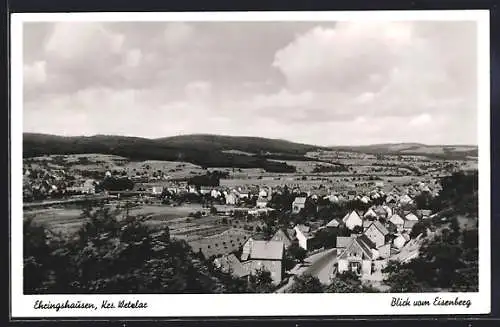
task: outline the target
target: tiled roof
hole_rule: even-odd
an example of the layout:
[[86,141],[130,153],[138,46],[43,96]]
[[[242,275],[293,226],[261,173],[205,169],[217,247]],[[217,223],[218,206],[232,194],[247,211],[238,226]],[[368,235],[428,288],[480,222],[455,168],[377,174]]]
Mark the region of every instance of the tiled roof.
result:
[[404,223],[404,220],[397,214],[395,214],[390,217],[389,221],[395,224],[400,224]]
[[354,237],[350,237],[337,236],[336,241],[336,247],[339,248],[345,248],[353,241]]
[[352,212],[345,215],[343,219],[343,223],[344,222],[348,221],[351,217],[356,218],[356,217],[360,219],[359,214],[355,211],[353,210]]
[[221,266],[221,270],[225,272],[229,272],[230,271],[234,276],[239,277],[243,277],[249,275],[249,273],[234,254],[230,254],[214,260]]
[[385,226],[383,225],[378,221],[375,221],[371,224],[374,225],[385,237],[388,233],[389,235],[389,232]]
[[365,235],[361,235],[356,238],[356,240],[361,247],[367,255],[367,256],[371,258],[372,257],[372,253],[371,249],[375,248],[375,244]]
[[284,245],[283,241],[253,241],[251,245],[250,258],[253,259],[261,259],[278,260],[282,260],[284,251]]

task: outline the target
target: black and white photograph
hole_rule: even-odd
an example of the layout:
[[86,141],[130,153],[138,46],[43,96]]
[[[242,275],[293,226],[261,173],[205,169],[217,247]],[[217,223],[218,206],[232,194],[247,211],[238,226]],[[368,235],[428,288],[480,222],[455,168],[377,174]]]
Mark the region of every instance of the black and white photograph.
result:
[[309,308],[313,314],[436,313],[487,313],[489,309],[489,115],[488,62],[489,50],[481,34],[484,12],[452,15],[380,15],[340,15],[277,15],[270,13],[189,13],[134,20],[92,15],[17,16],[14,71],[21,68],[13,78],[12,183],[13,296],[16,313],[34,316],[149,314],[183,315],[189,306],[194,315],[208,315],[202,304],[210,293],[220,302],[213,315],[278,314]]

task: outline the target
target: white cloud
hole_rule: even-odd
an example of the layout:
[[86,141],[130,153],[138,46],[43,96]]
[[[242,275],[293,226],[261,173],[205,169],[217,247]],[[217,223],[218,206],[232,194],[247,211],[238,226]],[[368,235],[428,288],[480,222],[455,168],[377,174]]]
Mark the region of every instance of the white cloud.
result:
[[35,84],[41,84],[47,81],[46,62],[44,61],[37,61],[30,65],[24,65],[23,77],[25,86]]
[[[83,134],[102,133],[158,137],[181,133],[215,132],[224,134],[268,136],[321,144],[377,143],[381,142],[414,141],[432,143],[473,143],[476,139],[476,91],[475,24],[467,22],[339,22],[335,24],[311,23],[306,24],[292,23],[101,23],[59,23],[44,25],[44,35],[35,31],[35,26],[26,25],[25,49],[31,49],[24,67],[25,93],[25,128],[30,131]],[[41,117],[56,117],[50,120]]]
[[120,53],[124,40],[124,35],[113,33],[104,28],[102,24],[97,23],[75,22],[62,22],[54,24],[52,33],[45,46],[45,50],[59,59],[68,60],[81,60],[90,61],[91,56],[97,56],[91,59],[97,60],[102,60],[102,56],[106,57],[112,54]]
[[409,125],[416,126],[426,125],[431,123],[432,121],[432,116],[426,113],[424,113],[413,118],[409,121]]
[[140,63],[142,59],[142,53],[140,49],[133,49],[129,51],[128,50],[125,61],[127,66],[133,67],[137,67]]

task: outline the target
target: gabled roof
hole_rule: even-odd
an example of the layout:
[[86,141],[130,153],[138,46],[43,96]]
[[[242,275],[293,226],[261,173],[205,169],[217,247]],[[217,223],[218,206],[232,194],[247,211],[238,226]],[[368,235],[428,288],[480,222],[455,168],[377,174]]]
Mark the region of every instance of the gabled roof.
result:
[[382,225],[379,221],[375,221],[371,224],[370,224],[368,228],[372,225],[374,225],[385,237],[388,233],[389,235],[389,232],[386,227]]
[[291,242],[291,237],[282,229],[278,229],[271,239],[271,241],[282,241],[286,240],[290,242]]
[[251,259],[261,259],[278,260],[282,260],[284,251],[284,245],[283,241],[253,241],[251,245],[250,256]]
[[333,219],[326,224],[326,227],[338,227],[340,224],[339,220],[336,218]]
[[353,241],[354,237],[349,236],[347,237],[341,236],[337,236],[336,241],[336,247],[339,248],[345,248]]
[[296,225],[295,227],[303,233],[309,233],[311,230],[312,229],[308,226],[300,224]]
[[404,219],[399,216],[398,214],[395,214],[390,217],[389,221],[397,225],[398,224],[402,224],[404,223]]
[[418,221],[418,217],[414,214],[412,213],[410,213],[406,215],[405,218],[407,220],[414,221]]
[[342,253],[339,257],[343,257],[345,254],[351,247],[356,245],[360,247],[360,248],[367,257],[371,259],[373,258],[373,254],[371,249],[375,249],[375,244],[369,240],[369,238],[365,235],[361,235],[361,236],[350,238],[350,241]]
[[372,249],[376,248],[375,242],[374,244],[367,236],[363,234],[357,237],[358,242],[362,242],[368,249]]
[[352,212],[345,215],[343,219],[342,219],[344,223],[350,219],[354,218],[361,219],[361,218],[358,213],[354,210]]
[[403,227],[406,228],[411,228],[419,221],[417,220],[405,220],[404,223]]
[[305,204],[306,200],[306,197],[296,197],[294,201],[292,202],[295,204]]

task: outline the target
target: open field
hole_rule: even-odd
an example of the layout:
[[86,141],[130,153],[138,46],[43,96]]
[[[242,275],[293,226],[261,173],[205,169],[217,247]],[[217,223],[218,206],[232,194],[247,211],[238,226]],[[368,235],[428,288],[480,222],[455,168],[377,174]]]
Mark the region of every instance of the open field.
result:
[[[227,224],[222,225],[222,217],[209,215],[198,218],[188,217],[189,214],[198,211],[208,213],[208,209],[195,204],[187,204],[185,205],[176,207],[147,205],[130,209],[130,215],[138,215],[151,216],[147,223],[148,225],[159,228],[168,226],[172,235],[176,237],[185,238],[201,237],[213,235],[224,231],[232,227]],[[74,208],[49,208],[45,209],[29,210],[24,213],[25,218],[33,218],[35,222],[45,225],[53,231],[67,233],[75,232],[79,228],[88,220],[81,218],[82,210]]]

